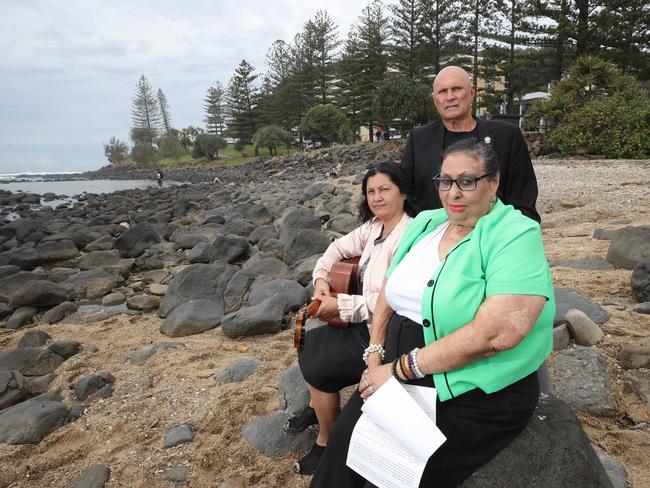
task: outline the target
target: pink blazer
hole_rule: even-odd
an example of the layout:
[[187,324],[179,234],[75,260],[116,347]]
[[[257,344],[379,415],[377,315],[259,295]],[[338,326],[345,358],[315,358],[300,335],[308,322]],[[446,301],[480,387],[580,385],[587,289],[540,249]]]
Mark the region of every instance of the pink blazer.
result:
[[366,321],[370,325],[371,317],[388,268],[404,231],[412,219],[405,212],[400,221],[382,244],[374,245],[374,241],[381,235],[382,223],[375,217],[346,235],[334,241],[317,262],[313,274],[313,282],[321,278],[329,283],[329,272],[333,264],[343,259],[361,256],[359,266],[369,259],[363,281],[363,295],[338,294],[338,308],[341,319],[348,322],[359,322]]

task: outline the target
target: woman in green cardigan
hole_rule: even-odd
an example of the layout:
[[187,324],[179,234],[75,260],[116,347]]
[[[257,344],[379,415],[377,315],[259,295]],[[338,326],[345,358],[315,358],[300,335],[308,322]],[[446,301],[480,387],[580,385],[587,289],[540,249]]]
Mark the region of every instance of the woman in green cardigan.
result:
[[540,390],[536,372],[552,349],[552,327],[555,310],[551,276],[544,252],[539,224],[495,198],[499,182],[498,162],[490,145],[468,138],[448,148],[444,155],[440,174],[434,178],[444,209],[421,212],[405,231],[387,274],[388,279],[378,300],[373,318],[370,344],[365,355],[368,367],[361,378],[359,387],[342,412],[330,436],[328,446],[310,486],[314,488],[335,487],[340,488],[369,486],[363,478],[345,465],[351,433],[360,415],[362,403],[393,375],[401,382],[437,388],[437,426],[448,439],[429,459],[420,483],[421,487],[454,487],[508,444],[525,427],[537,404]]

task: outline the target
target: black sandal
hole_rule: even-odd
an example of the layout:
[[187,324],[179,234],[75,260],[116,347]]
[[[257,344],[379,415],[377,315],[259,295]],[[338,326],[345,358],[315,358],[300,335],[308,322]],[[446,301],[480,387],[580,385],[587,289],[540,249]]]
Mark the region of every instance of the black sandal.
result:
[[315,442],[310,451],[303,457],[294,464],[294,470],[297,474],[306,475],[313,475],[316,471],[321,457],[327,446],[321,446],[316,443]]
[[305,430],[309,427],[318,423],[318,420],[315,411],[312,407],[308,407],[302,414],[293,417],[287,420],[284,429],[286,432],[293,433],[301,432]]

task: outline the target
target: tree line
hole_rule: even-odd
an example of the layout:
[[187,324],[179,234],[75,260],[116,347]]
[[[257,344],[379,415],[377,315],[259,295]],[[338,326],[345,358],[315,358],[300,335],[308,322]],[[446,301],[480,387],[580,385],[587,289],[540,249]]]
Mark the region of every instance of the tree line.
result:
[[138,161],[151,160],[157,152],[165,157],[173,157],[174,151],[191,151],[198,157],[213,157],[226,143],[224,137],[234,138],[240,151],[246,144],[269,148],[271,155],[278,144],[303,144],[304,138],[325,143],[350,141],[359,137],[360,126],[366,126],[371,141],[376,128],[394,127],[405,133],[413,127],[436,118],[430,99],[432,79],[441,68],[449,64],[461,65],[471,72],[475,83],[481,79],[474,111],[480,106],[493,112],[517,113],[515,101],[529,91],[545,91],[550,82],[562,79],[576,59],[586,55],[596,55],[615,64],[626,74],[644,81],[650,80],[650,6],[643,0],[399,0],[387,5],[379,0],[369,0],[346,37],[342,38],[335,23],[325,10],[318,10],[291,40],[274,40],[266,54],[264,71],[260,73],[244,58],[225,86],[219,81],[209,88],[204,99],[205,129],[190,127],[180,130],[171,129],[168,104],[161,90],[155,95],[144,75],[139,81],[133,101],[132,158]]

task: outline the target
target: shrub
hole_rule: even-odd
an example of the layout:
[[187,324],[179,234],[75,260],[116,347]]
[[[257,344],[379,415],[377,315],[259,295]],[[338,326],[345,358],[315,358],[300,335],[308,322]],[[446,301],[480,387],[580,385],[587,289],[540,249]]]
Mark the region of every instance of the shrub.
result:
[[639,82],[630,76],[621,72],[614,64],[592,56],[586,56],[577,59],[570,69],[566,79],[554,83],[549,100],[535,104],[527,114],[533,121],[543,116],[550,121],[551,129],[548,140],[551,147],[564,155],[573,153],[578,149],[610,158],[643,158],[650,155],[650,98]]
[[326,146],[330,146],[333,142],[340,143],[346,143],[352,141],[352,131],[345,115],[338,110],[331,104],[314,106],[308,111],[300,123],[300,127],[304,137],[313,141],[317,141]]
[[219,150],[226,147],[227,143],[223,137],[213,134],[202,133],[197,136],[194,143],[194,147],[192,155],[193,158],[199,158],[204,157],[210,160],[217,159]]

